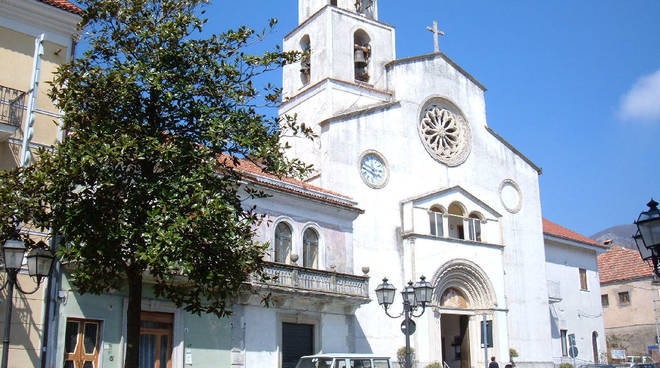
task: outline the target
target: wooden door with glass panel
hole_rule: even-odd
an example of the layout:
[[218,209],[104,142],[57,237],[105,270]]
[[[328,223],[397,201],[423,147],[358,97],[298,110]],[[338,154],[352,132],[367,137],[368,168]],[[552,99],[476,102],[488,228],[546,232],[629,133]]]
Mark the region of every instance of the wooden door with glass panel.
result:
[[173,314],[168,313],[148,312],[142,312],[141,316],[139,368],[171,368],[172,345],[173,329]]
[[63,368],[99,368],[99,355],[100,339],[101,321],[90,320],[69,318],[66,323],[65,342],[64,363]]

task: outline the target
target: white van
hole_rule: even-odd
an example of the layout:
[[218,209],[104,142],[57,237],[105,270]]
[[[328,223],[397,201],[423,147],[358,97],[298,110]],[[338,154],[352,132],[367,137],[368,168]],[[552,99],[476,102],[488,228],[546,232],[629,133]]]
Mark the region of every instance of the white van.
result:
[[390,362],[390,358],[384,356],[369,354],[344,354],[335,353],[331,354],[320,354],[308,356],[304,356],[300,358],[295,368],[393,368]]

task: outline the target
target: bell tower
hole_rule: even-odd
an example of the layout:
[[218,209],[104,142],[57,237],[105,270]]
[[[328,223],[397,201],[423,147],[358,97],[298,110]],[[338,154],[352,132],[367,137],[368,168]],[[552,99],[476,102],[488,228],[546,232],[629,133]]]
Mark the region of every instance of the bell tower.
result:
[[[318,135],[322,133],[319,125],[324,119],[370,106],[390,102],[392,95],[387,89],[386,65],[395,59],[395,27],[378,20],[378,0],[299,0],[299,25],[284,37],[283,50],[306,52],[306,56],[298,63],[287,65],[283,68],[283,102],[280,107],[280,114],[297,115],[298,121],[316,129]],[[309,142],[298,142],[295,138],[288,141],[293,147],[293,154],[312,164],[316,163],[320,152],[317,146],[312,147]]]

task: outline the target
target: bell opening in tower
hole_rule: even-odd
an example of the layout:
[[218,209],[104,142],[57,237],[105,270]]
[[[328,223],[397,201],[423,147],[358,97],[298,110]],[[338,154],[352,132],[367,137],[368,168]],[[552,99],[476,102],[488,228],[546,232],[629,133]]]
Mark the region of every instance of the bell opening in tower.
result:
[[311,77],[311,54],[310,39],[309,35],[304,35],[300,42],[300,49],[302,53],[301,59],[300,78],[303,86],[309,84]]
[[364,30],[359,29],[354,34],[354,68],[355,80],[361,82],[369,82],[369,70],[368,72],[369,61],[371,57],[371,51],[370,38]]

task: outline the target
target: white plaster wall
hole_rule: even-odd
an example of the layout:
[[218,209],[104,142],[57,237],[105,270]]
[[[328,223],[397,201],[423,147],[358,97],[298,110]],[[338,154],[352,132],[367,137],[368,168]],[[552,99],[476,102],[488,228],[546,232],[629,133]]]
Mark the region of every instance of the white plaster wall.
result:
[[[334,7],[326,7],[312,18],[286,36],[283,42],[283,51],[301,50],[300,42],[306,34],[310,37],[311,54],[310,58],[311,70],[310,83],[303,85],[300,74],[301,63],[287,64],[283,69],[283,102],[279,110],[281,116],[295,116],[298,123],[313,128],[317,135],[321,134],[320,122],[335,115],[372,105],[389,101],[392,95],[386,92],[387,85],[384,65],[395,58],[394,31],[392,27]],[[369,69],[371,79],[368,85],[359,86],[354,80],[353,45],[353,34],[359,27],[369,34],[371,40],[372,54]],[[318,168],[320,164],[321,141],[298,136],[288,136],[283,140],[292,146],[288,154]]]
[[250,306],[245,306],[245,338],[244,342],[245,350],[245,367],[279,367],[280,353],[278,342],[277,310]]
[[[372,277],[370,288],[372,292],[384,274],[399,288],[411,275],[402,269],[404,248],[398,236],[401,225],[399,202],[405,198],[456,185],[460,186],[503,215],[501,220],[504,249],[503,253],[504,283],[509,311],[509,342],[521,355],[519,361],[547,362],[550,356],[550,334],[537,331],[549,331],[547,292],[545,275],[537,270],[544,268],[544,258],[538,178],[538,173],[523,160],[486,131],[485,103],[482,90],[439,56],[431,60],[406,63],[392,67],[388,73],[389,86],[401,104],[383,112],[330,123],[323,128],[320,185],[348,195],[357,200],[365,213],[354,222],[355,266],[369,265]],[[417,123],[423,103],[432,96],[445,96],[463,112],[472,129],[472,149],[467,161],[456,167],[450,168],[433,160],[423,147],[417,131]],[[398,345],[395,340],[381,343],[378,337],[384,327],[398,329],[398,323],[383,322],[382,312],[374,302],[357,311],[359,323],[366,325],[372,346],[365,344],[364,348],[373,350],[377,353],[393,353]],[[390,176],[388,185],[381,189],[370,189],[359,177],[358,160],[363,151],[373,149],[384,155],[389,164]],[[517,214],[511,214],[501,204],[498,189],[504,179],[515,180],[522,191],[522,208]],[[417,269],[418,273],[432,274],[436,269]]]
[[[545,246],[547,280],[560,283],[560,290],[561,302],[550,304],[550,313],[552,337],[552,358],[558,361],[562,355],[560,334],[559,330],[566,329],[568,334],[575,334],[579,353],[578,360],[593,362],[592,335],[594,331],[598,333],[598,343],[599,355],[606,352],[605,337],[603,321],[603,311],[600,298],[601,292],[598,273],[597,254],[595,250],[566,245],[546,239]],[[587,284],[588,290],[580,290],[579,268],[584,268],[587,273]]]
[[[417,238],[413,245],[409,245],[411,254],[414,254],[414,260],[404,267],[416,279],[423,274],[430,280],[434,275],[420,270],[438,270],[446,263],[456,259],[464,259],[476,264],[487,275],[496,299],[495,309],[506,309],[506,304],[504,286],[504,272],[502,260],[502,248],[493,246],[461,243],[451,241],[435,239]],[[429,329],[433,327],[430,320],[432,314],[430,313],[418,323],[418,328],[421,332],[414,337],[418,353],[418,360],[425,362],[430,362],[436,359],[432,351],[433,347],[425,342],[432,342],[429,338]],[[494,320],[493,335],[496,341],[491,353],[497,356],[508,356],[508,341],[501,338],[506,335],[507,326],[505,315],[498,314],[492,315],[489,311],[489,319]],[[471,354],[474,358],[483,360],[483,351],[479,347],[480,341],[479,322],[483,319],[478,312],[471,321]],[[439,341],[433,341],[432,344],[439,343]]]
[[330,266],[335,266],[338,272],[353,273],[353,259],[352,222],[359,213],[357,211],[300,198],[293,195],[270,191],[269,197],[245,201],[246,208],[256,204],[255,212],[266,215],[266,217],[256,230],[256,239],[262,242],[270,242],[270,247],[265,259],[273,261],[274,249],[274,231],[278,221],[284,221],[292,227],[292,240],[293,252],[299,255],[298,265],[303,266],[303,248],[302,243],[304,230],[310,226],[317,231],[319,236],[319,269],[330,270]]
[[312,15],[323,7],[330,3],[330,0],[298,0],[299,23],[302,23]]
[[[299,0],[299,23],[303,23],[307,19],[323,7],[331,3],[331,0]],[[337,0],[337,7],[355,13],[355,0]],[[378,19],[378,11],[377,0],[372,0],[373,2],[372,8],[364,15],[371,19]],[[361,0],[365,3],[366,3],[366,0]]]
[[322,343],[321,352],[326,353],[343,353],[350,352],[352,348],[349,337],[350,333],[349,328],[349,324],[347,320],[348,316],[333,314],[322,314],[322,338],[321,336]]
[[285,309],[269,308],[254,306],[244,306],[245,332],[244,340],[245,352],[245,367],[279,367],[281,351],[281,323],[285,320],[296,324],[296,317],[300,323],[311,324],[315,326],[315,344],[316,353],[348,352],[352,350],[350,334],[351,323],[349,315],[313,312],[305,312]]
[[[319,125],[323,120],[346,112],[389,101],[391,95],[362,88],[354,85],[350,85],[332,80],[326,80],[316,85],[311,87],[294,100],[281,106],[280,111],[281,116],[295,117],[298,124],[304,124],[313,129],[317,136],[321,135],[324,128]],[[298,135],[287,135],[282,139],[292,147],[286,153],[292,157],[296,157],[308,164],[313,165],[315,171],[321,167],[321,157],[322,151],[325,147],[321,138],[312,139]]]
[[[354,83],[354,34],[358,29],[362,29],[369,35],[372,52],[369,65],[370,79],[368,84],[377,89],[386,90],[385,64],[395,59],[394,36],[394,28],[389,25],[369,19],[354,13],[333,7],[327,7],[286,36],[283,42],[283,51],[301,50],[300,41],[306,34],[310,37],[311,59],[311,77],[309,86],[325,78],[332,78]],[[286,65],[283,70],[283,95],[290,97],[296,94],[303,85],[300,79],[300,63]]]

